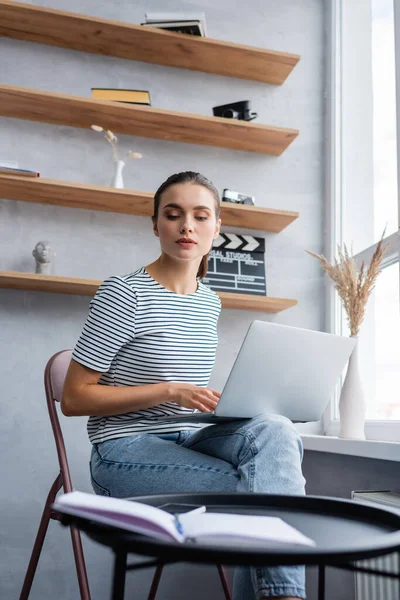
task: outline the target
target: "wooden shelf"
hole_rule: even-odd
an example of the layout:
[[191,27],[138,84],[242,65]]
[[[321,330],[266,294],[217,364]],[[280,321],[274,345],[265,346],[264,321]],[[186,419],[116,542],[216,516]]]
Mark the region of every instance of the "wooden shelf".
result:
[[117,133],[212,146],[276,155],[280,155],[295,138],[298,134],[297,130],[281,128],[212,116],[204,116],[124,103],[98,100],[7,85],[0,85],[0,115],[9,117],[76,127],[89,128],[93,123]]
[[[93,296],[101,283],[101,280],[94,280],[47,275],[42,275],[9,271],[0,271],[0,288],[4,288],[35,291]],[[235,309],[253,310],[271,313],[276,313],[291,307],[297,304],[297,300],[275,298],[223,292],[218,292],[223,307]]]
[[19,272],[11,271],[0,271],[0,288],[5,288],[22,290],[48,292],[65,294],[93,296],[100,285],[101,281],[78,278],[73,278],[48,275],[43,275]]
[[[144,216],[150,217],[153,213],[153,193],[77,183],[73,183],[42,178],[34,178],[9,175],[0,175],[0,198],[62,206]],[[221,216],[223,225],[274,232],[280,232],[300,215],[296,212],[287,211],[244,205],[240,205],[225,202],[221,204]]]
[[276,84],[282,84],[300,59],[298,55],[230,43],[217,40],[186,35],[109,20],[6,0],[0,0],[0,35],[11,38],[40,43],[99,54],[228,76]]

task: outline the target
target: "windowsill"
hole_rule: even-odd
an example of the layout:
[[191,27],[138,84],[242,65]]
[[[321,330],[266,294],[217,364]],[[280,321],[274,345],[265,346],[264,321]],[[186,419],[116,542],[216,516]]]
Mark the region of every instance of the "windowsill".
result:
[[395,442],[368,440],[356,440],[344,439],[332,436],[305,434],[301,433],[304,450],[338,454],[391,461],[400,462],[400,442]]

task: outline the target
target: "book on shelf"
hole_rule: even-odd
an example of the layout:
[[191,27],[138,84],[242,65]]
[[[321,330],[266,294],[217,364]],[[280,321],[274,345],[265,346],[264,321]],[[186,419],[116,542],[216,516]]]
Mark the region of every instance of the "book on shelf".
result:
[[174,505],[168,513],[168,505],[163,509],[131,500],[114,498],[74,491],[58,497],[52,507],[55,511],[72,515],[166,541],[177,542],[203,542],[207,544],[216,544],[246,542],[253,544],[296,544],[314,546],[316,543],[278,517],[211,512],[207,512],[205,507],[201,506],[182,513]]
[[40,173],[36,171],[24,169],[13,167],[4,166],[0,164],[0,174],[16,175],[20,176],[31,177],[39,177]]
[[171,21],[194,20],[205,20],[205,12],[192,12],[178,11],[176,12],[170,11],[166,12],[151,12],[145,13],[145,22],[158,21]]
[[174,32],[179,33],[198,36],[205,37],[204,31],[202,25],[200,21],[183,21],[179,22],[168,22],[146,23],[141,23],[142,26],[147,27],[154,27]]
[[199,21],[201,24],[203,33],[205,38],[207,36],[207,32],[205,14],[204,12],[184,12],[157,12],[145,13],[145,23],[150,24],[176,22]]
[[136,104],[151,105],[150,93],[146,90],[115,89],[113,88],[91,88],[92,97],[96,99]]

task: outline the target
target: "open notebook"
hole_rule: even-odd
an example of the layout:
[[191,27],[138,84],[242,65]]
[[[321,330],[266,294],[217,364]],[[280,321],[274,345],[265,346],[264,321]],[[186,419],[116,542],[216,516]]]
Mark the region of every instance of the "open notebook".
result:
[[296,544],[314,546],[315,542],[279,518],[275,517],[206,512],[205,506],[182,514],[171,514],[165,510],[130,500],[112,498],[75,491],[59,496],[53,506],[54,510],[84,518],[167,541],[185,542],[189,541],[216,544],[233,543],[239,541],[259,544],[261,541],[265,546],[269,542],[276,544]]

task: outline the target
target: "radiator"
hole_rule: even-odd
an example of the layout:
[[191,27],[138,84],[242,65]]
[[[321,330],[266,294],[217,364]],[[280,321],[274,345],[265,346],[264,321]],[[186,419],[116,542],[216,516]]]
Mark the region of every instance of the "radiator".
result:
[[[399,600],[400,596],[400,582],[392,579],[371,575],[355,573],[355,596],[356,600]],[[396,494],[388,491],[371,491],[369,492],[352,492],[352,498],[367,504],[372,505],[400,510],[400,494]],[[385,556],[356,562],[355,564],[362,567],[395,573],[399,573],[399,553],[393,553]]]

